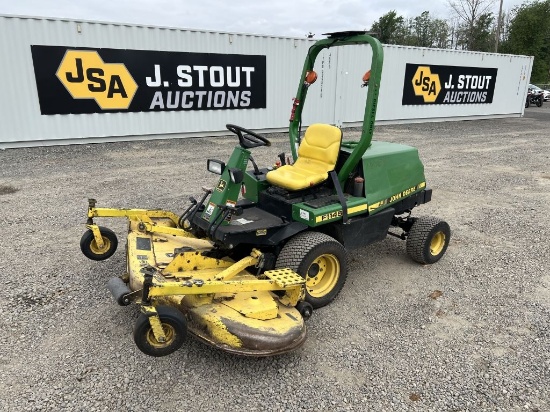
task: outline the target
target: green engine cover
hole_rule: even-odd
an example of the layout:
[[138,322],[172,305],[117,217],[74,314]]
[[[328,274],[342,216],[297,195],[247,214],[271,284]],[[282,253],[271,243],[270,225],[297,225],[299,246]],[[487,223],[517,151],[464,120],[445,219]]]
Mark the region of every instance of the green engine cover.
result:
[[[364,177],[364,193],[359,197],[345,194],[348,211],[348,216],[360,215],[365,213],[376,214],[395,203],[420,191],[426,187],[423,165],[419,158],[417,149],[413,147],[394,143],[374,141],[364,154],[358,171],[360,175]],[[316,206],[309,202],[295,203],[292,207],[292,215],[293,219],[313,227],[331,223],[342,219],[342,209],[340,204],[336,199],[331,204]],[[351,154],[357,142],[344,142],[340,150]]]
[[[425,188],[424,166],[420,160],[417,149],[410,146],[387,142],[373,141],[362,157],[363,174],[365,181],[364,186],[365,194],[370,214],[375,213],[404,198]],[[351,152],[352,149],[344,146],[342,150]]]

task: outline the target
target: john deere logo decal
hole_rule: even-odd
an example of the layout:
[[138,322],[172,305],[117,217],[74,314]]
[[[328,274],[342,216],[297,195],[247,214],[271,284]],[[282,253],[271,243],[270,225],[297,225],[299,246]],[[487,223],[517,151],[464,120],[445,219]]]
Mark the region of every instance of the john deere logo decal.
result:
[[452,66],[406,64],[402,103],[404,105],[449,104],[473,104],[492,103],[497,73],[497,68],[487,68]]
[[145,50],[97,49],[54,46],[32,45],[31,49],[41,114],[46,115],[120,112],[181,111],[246,109],[266,108],[266,56],[252,55],[152,51]]
[[109,63],[104,63],[98,53],[94,51],[68,50],[65,55],[56,73],[57,77],[74,99],[94,99],[101,109],[105,110],[120,109],[127,109],[131,102],[138,87],[131,75],[123,64]]

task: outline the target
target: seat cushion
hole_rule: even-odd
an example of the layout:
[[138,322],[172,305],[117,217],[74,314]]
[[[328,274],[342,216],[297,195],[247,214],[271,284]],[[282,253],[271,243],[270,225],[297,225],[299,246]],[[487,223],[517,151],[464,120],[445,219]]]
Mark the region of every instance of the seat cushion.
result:
[[300,145],[296,162],[292,165],[286,165],[269,172],[266,177],[269,183],[293,191],[307,188],[325,181],[328,177],[328,172],[334,170],[337,160],[342,138],[342,133],[340,129],[334,126],[323,124],[314,124],[309,126]]
[[328,172],[316,172],[306,169],[297,168],[292,165],[285,165],[273,171],[268,172],[267,177],[268,182],[272,184],[292,191],[301,190],[318,184],[324,181],[328,178]]

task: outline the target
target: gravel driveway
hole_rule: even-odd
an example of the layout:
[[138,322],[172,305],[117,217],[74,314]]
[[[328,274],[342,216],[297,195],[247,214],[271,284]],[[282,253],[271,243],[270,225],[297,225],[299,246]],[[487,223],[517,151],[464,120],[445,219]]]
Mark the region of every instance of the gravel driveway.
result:
[[[286,355],[261,359],[233,357],[192,340],[171,356],[155,359],[143,355],[134,345],[131,333],[138,312],[136,306],[118,307],[106,290],[106,280],[125,271],[124,247],[105,262],[90,262],[79,251],[79,239],[83,232],[88,197],[95,197],[101,207],[163,208],[181,212],[189,196],[200,193],[200,185],[212,185],[217,179],[206,172],[206,156],[227,159],[236,141],[235,137],[112,143],[40,148],[13,149],[0,152],[0,269],[4,280],[0,292],[0,410],[5,411],[365,411],[550,411],[550,230],[546,222],[550,209],[550,105],[526,109],[526,118],[422,124],[378,127],[375,138],[417,146],[425,165],[428,184],[433,188],[433,201],[415,210],[415,215],[432,214],[448,220],[453,232],[447,255],[432,267],[415,264],[406,255],[404,241],[393,238],[351,253],[351,269],[346,287],[332,304],[316,311],[308,323],[308,339],[301,349]],[[259,164],[273,163],[278,153],[288,148],[286,138],[276,134],[273,147],[252,149]],[[116,231],[124,244],[125,221],[113,219],[101,223]],[[344,139],[354,132],[344,131]]]

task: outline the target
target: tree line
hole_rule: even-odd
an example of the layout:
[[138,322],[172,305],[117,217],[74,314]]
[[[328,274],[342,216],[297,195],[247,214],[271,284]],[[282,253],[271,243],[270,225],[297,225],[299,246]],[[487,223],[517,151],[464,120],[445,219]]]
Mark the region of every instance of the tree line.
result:
[[433,18],[427,10],[414,18],[405,18],[393,10],[385,14],[373,23],[369,31],[383,43],[423,47],[441,48],[526,55],[534,56],[531,82],[550,82],[550,0],[536,0],[524,3],[510,11],[495,14],[494,9],[498,0],[448,0],[452,16],[447,19]]

